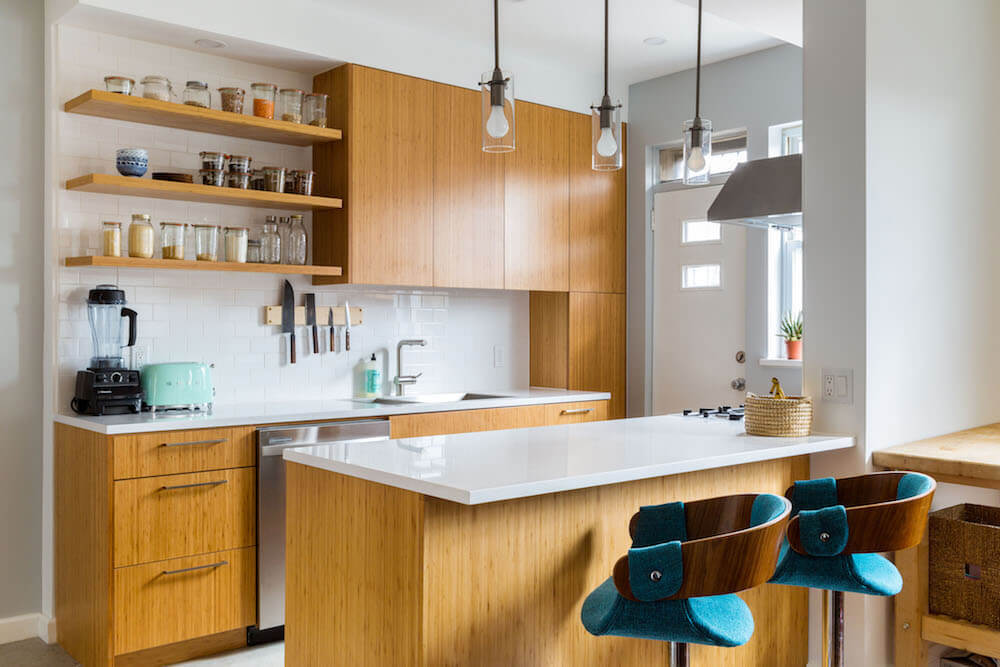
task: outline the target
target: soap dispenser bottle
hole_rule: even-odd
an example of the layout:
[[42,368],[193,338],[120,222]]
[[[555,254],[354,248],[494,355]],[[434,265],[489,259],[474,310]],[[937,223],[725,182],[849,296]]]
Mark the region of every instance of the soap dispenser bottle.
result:
[[365,364],[364,371],[364,396],[368,398],[374,398],[381,395],[382,385],[382,373],[374,352]]

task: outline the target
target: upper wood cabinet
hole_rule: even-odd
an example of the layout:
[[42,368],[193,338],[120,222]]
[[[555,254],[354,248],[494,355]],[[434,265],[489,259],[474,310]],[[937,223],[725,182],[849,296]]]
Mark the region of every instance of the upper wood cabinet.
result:
[[570,202],[569,179],[570,147],[570,112],[520,101],[516,105],[516,126],[515,151],[506,155],[505,186],[505,288],[517,290],[569,291],[569,234]]
[[479,92],[443,84],[433,84],[433,116],[434,120],[433,153],[433,286],[446,287],[504,289],[504,155],[484,153],[481,148],[481,101]]
[[[590,115],[570,114],[570,171],[569,194],[570,207],[569,260],[569,290],[580,292],[625,292],[626,284],[626,172],[625,168],[610,172],[597,172],[592,169],[591,140],[591,119]],[[623,124],[623,145],[627,135]]]

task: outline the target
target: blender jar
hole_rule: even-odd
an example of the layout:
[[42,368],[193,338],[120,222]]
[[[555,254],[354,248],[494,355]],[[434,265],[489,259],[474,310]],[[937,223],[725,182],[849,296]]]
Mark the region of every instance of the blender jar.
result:
[[[95,370],[104,369],[125,368],[121,348],[135,345],[137,330],[137,312],[126,307],[125,292],[114,285],[102,284],[89,291],[87,302],[88,318],[91,330],[94,356],[90,359],[90,368]],[[121,318],[129,319],[128,343],[123,342],[123,330]]]

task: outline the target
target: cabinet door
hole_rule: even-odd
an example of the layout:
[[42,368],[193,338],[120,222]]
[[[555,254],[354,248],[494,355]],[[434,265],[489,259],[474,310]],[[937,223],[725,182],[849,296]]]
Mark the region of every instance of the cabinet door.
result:
[[[591,117],[572,113],[570,129],[570,270],[570,291],[625,293],[626,279],[626,168],[610,172],[600,172],[592,170],[591,141]],[[623,144],[626,136],[623,124]]]
[[486,153],[481,150],[481,121],[480,96],[478,92],[442,84],[434,84],[434,149],[433,153],[434,213],[434,285],[441,287],[504,289],[503,227],[504,187],[504,155]]
[[626,367],[625,346],[626,324],[626,302],[624,294],[591,293],[569,293],[569,389],[600,391],[609,391],[612,395],[608,410],[608,417],[612,419],[625,417],[625,383]]
[[569,112],[524,102],[516,102],[516,151],[507,155],[505,174],[505,285],[507,289],[526,290],[569,291]]

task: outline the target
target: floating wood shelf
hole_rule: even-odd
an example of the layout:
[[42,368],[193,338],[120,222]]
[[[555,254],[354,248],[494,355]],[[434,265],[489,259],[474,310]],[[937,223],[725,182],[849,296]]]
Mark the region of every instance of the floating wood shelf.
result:
[[252,115],[234,113],[171,102],[167,102],[92,89],[65,103],[63,110],[67,112],[207,133],[211,133],[282,144],[305,146],[339,140],[343,136],[339,129],[325,128],[257,117]]
[[[347,323],[343,306],[316,306],[318,326],[328,326],[329,311],[333,311],[334,326],[343,326]],[[265,306],[264,320],[266,325],[278,326],[282,325],[281,316],[281,306]],[[363,324],[363,309],[359,307],[351,307],[351,322],[352,326]],[[295,325],[300,326],[306,326],[305,306],[296,306],[295,311]]]
[[341,267],[327,266],[218,262],[187,260],[174,260],[154,258],[149,259],[128,257],[83,256],[65,258],[65,265],[69,267],[110,267],[218,271],[227,271],[292,275],[307,275],[338,276],[342,274]]
[[66,181],[66,189],[80,191],[196,202],[295,210],[314,210],[337,209],[342,207],[342,199],[336,198],[292,194],[174,182],[107,174],[92,173]]

